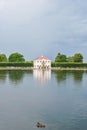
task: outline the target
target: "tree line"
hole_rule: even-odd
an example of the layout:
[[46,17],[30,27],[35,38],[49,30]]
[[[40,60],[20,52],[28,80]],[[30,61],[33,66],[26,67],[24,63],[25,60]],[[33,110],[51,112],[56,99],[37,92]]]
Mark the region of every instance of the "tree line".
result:
[[[83,63],[83,57],[81,53],[76,53],[72,56],[68,56],[68,57],[64,54],[58,53],[55,57],[54,61],[52,62],[51,63],[51,67],[63,67],[65,68],[70,67],[68,68],[74,67],[72,68],[80,67],[84,68],[86,67],[87,69],[87,63]],[[17,52],[10,54],[8,58],[7,57],[5,54],[0,54],[0,67],[33,67],[33,61],[25,61],[25,59],[23,55]]]
[[8,58],[7,57],[5,54],[0,54],[0,67],[33,67],[33,62],[31,61],[25,61],[25,59],[23,55],[17,52],[10,54]]
[[[83,62],[83,55],[80,53],[76,53],[72,56],[67,57],[65,54],[58,53],[56,57],[55,58],[55,62]],[[21,62],[21,63],[25,62],[25,58],[24,57],[21,53],[16,52],[11,54],[10,54],[8,58],[7,57],[5,54],[0,54],[0,62],[14,62],[18,63]]]
[[7,59],[7,56],[4,54],[0,54],[0,62],[25,62],[25,59],[23,55],[17,52],[11,54],[10,55]]
[[65,54],[58,53],[56,57],[55,58],[55,62],[83,62],[83,55],[80,53],[76,53],[72,56],[67,57]]

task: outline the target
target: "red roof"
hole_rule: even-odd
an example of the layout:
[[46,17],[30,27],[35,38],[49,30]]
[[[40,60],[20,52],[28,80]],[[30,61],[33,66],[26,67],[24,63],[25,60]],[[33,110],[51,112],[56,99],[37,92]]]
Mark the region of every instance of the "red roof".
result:
[[36,60],[49,60],[49,59],[43,56],[41,56],[35,59]]

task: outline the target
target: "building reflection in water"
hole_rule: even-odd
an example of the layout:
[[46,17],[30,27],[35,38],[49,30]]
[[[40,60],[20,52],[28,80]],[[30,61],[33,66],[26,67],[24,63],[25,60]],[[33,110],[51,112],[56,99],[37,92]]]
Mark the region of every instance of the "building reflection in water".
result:
[[33,75],[36,80],[40,82],[45,82],[51,79],[51,69],[44,70],[40,69],[34,69],[33,71]]

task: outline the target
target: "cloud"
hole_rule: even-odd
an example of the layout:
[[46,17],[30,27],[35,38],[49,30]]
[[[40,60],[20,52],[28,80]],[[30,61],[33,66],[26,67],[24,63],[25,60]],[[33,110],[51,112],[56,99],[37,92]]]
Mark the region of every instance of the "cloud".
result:
[[32,21],[33,18],[40,16],[40,15],[43,11],[45,7],[46,1],[44,0],[35,0],[37,1],[33,0],[24,0],[26,1],[22,0],[14,0],[16,1],[12,0],[1,0],[0,3],[1,11],[0,16],[3,20],[5,23],[5,21],[9,23],[7,24],[20,24],[25,23],[23,24],[28,23],[31,21]]
[[30,53],[32,59],[33,58],[37,55],[37,56],[43,54],[41,53],[48,55],[49,57],[51,52],[52,53],[52,57],[60,51],[69,55],[77,51],[81,51],[84,55],[87,55],[84,46],[86,46],[87,36],[87,1],[85,0],[82,1],[78,0],[28,0],[0,0],[0,29],[1,31],[0,36],[0,40],[1,50],[5,49],[4,46],[8,46],[7,47],[10,51],[20,50],[27,55]]

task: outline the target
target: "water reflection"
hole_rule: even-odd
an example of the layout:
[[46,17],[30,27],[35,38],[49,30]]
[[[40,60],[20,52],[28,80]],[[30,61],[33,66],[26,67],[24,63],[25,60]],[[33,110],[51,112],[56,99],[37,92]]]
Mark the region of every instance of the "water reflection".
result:
[[26,75],[28,75],[32,74],[32,71],[28,70],[30,71],[17,70],[13,70],[15,71],[10,71],[8,72],[8,76],[9,80],[15,84],[17,84],[21,83]]
[[[0,72],[0,79],[3,79],[4,82],[7,76],[7,79],[4,86],[1,83],[0,92],[0,130],[33,130],[37,129],[35,125],[38,121],[42,122],[46,124],[46,130],[86,130],[87,128],[87,85],[86,87],[87,81],[87,72],[71,71],[52,71],[52,75],[50,71],[40,71],[34,70],[36,71],[4,71]],[[43,82],[43,88],[39,87],[37,87],[36,81],[39,77],[42,82],[49,80],[51,77],[51,80],[45,84]],[[77,85],[75,82],[79,82],[80,80],[82,82],[81,86],[81,90],[80,87],[78,90]],[[57,81],[63,84],[58,86],[63,86],[62,88],[58,87]],[[14,82],[17,82],[16,81],[20,84],[15,85],[15,90],[14,87]],[[33,80],[33,75],[35,78],[35,80]],[[21,81],[23,81],[22,85]]]
[[1,69],[0,74],[0,83],[4,83],[6,81],[7,75],[8,72],[6,71],[2,71]]
[[74,81],[78,82],[82,81],[83,77],[83,75],[84,71],[76,71],[72,72],[72,73]]
[[53,71],[55,72],[55,76],[57,80],[57,82],[61,82],[65,80],[66,80],[67,71]]
[[22,71],[9,71],[8,74],[10,81],[11,81],[16,84],[21,82],[23,80],[24,74],[26,72]]
[[[84,71],[54,71],[57,82],[59,83],[67,79],[67,77],[71,78],[74,82],[79,83],[82,81],[83,77]],[[86,71],[86,73],[87,73],[87,72]]]
[[44,82],[48,81],[51,77],[51,70],[50,69],[48,70],[44,70],[37,69],[33,70],[33,75],[36,80],[40,82]]
[[16,84],[21,83],[23,81],[24,77],[30,75],[30,74],[33,75],[34,78],[38,81],[43,83],[44,82],[49,81],[47,80],[51,79],[51,73],[53,73],[54,74],[56,79],[58,83],[60,83],[67,80],[68,79],[70,79],[76,83],[80,83],[83,79],[83,76],[84,74],[87,75],[87,71],[83,72],[85,71],[54,71],[50,72],[52,71],[50,70],[43,70],[35,69],[37,70],[29,71],[22,71],[24,70],[20,71],[15,71],[17,70],[13,71],[0,71],[0,83],[5,83],[7,79],[7,78],[12,82]]

